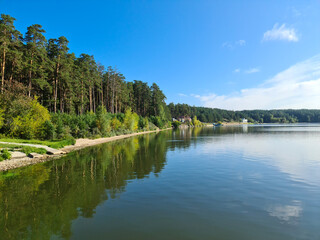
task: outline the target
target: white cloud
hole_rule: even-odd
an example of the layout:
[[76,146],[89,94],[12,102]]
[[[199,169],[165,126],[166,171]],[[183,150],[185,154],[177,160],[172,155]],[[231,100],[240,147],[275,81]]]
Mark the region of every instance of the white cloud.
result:
[[230,41],[227,41],[222,44],[222,47],[226,48],[233,49],[237,46],[240,46],[241,47],[246,45],[246,41],[244,40],[238,40],[234,42]]
[[181,93],[177,94],[181,97],[187,97],[188,95]]
[[271,30],[269,30],[264,33],[263,40],[264,41],[278,40],[289,41],[297,42],[299,39],[294,28],[287,28],[285,24],[282,24],[280,27],[278,23],[276,23]]
[[237,42],[236,40],[236,45],[243,46],[245,46],[246,45],[246,41],[244,40],[238,40]]
[[239,68],[234,69],[233,72],[236,73],[245,72],[243,73],[250,74],[260,72],[260,68],[256,68],[258,67],[254,68],[251,68],[247,70],[242,70]]
[[196,94],[191,94],[190,96],[197,98],[201,98],[201,96]]
[[222,47],[231,49],[232,47],[233,49],[233,44],[230,42],[224,42],[222,45]]
[[227,95],[220,95],[212,94],[200,96],[197,96],[205,107],[228,109],[232,110],[257,109],[299,109],[303,108],[316,109],[320,109],[320,55],[317,56],[296,64],[286,70],[279,73],[272,78],[267,80],[262,84],[253,88],[243,89],[235,93]]
[[260,69],[258,68],[252,68],[245,71],[246,74],[250,74],[260,72]]

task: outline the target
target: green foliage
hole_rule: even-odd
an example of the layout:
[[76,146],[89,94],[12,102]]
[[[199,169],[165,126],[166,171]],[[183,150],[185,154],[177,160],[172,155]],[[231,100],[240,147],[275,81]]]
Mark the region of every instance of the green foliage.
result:
[[141,116],[139,116],[139,129],[144,130],[149,130],[149,123],[148,118],[145,118]]
[[5,121],[4,114],[4,109],[1,109],[0,107],[0,130],[4,124],[4,119]]
[[194,116],[192,122],[194,126],[201,126],[202,124],[197,118],[197,116]]
[[181,122],[179,121],[174,121],[173,120],[172,125],[174,128],[178,128],[181,124]]
[[61,137],[64,132],[64,126],[62,121],[60,117],[58,117],[54,127],[55,129],[56,135],[57,133],[58,138],[62,138]]
[[73,145],[77,142],[76,141],[73,137],[69,137],[69,138],[62,140],[58,140],[50,142],[46,141],[47,142],[43,142],[44,144],[42,145],[46,145],[53,148],[58,149],[62,148],[69,145]]
[[106,135],[110,129],[110,118],[104,106],[99,106],[97,110],[96,117],[96,125],[102,135],[102,136],[106,136]]
[[148,129],[152,131],[153,130],[157,130],[158,128],[153,122],[149,121],[148,122]]
[[1,154],[0,155],[1,159],[5,160],[10,159],[11,159],[11,154],[7,149],[3,149],[2,151],[1,149]]
[[4,110],[4,122],[3,131],[12,137],[16,137],[28,139],[40,137],[42,127],[45,121],[49,120],[50,116],[48,110],[39,103],[35,97],[35,99],[27,98],[20,96],[16,97],[13,95],[0,95],[0,108]]
[[52,140],[55,138],[55,127],[50,120],[46,120],[43,124],[40,131],[40,137],[41,139]]
[[125,113],[123,124],[124,125],[124,129],[131,131],[136,131],[138,129],[139,117],[136,113],[132,113],[131,109],[129,108],[128,108]]
[[111,127],[114,131],[118,131],[122,126],[121,122],[119,121],[117,117],[114,117],[111,121]]

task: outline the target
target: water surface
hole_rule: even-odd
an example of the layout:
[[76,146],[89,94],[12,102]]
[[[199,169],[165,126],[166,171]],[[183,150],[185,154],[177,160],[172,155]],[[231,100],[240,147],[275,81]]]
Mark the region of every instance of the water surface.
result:
[[320,125],[263,125],[238,127],[200,128],[160,132],[104,144],[74,152],[58,160],[6,172],[0,174],[0,239],[231,239],[273,239],[320,239]]

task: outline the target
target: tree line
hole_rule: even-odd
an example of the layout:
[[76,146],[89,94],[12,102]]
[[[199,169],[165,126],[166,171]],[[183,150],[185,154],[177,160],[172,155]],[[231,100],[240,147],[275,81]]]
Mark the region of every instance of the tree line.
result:
[[104,106],[108,112],[115,113],[123,112],[130,107],[133,111],[142,116],[157,116],[170,113],[166,110],[165,96],[157,84],[154,82],[150,88],[146,82],[136,80],[133,82],[127,82],[124,75],[115,67],[110,66],[106,68],[94,59],[94,56],[83,53],[78,57],[73,53],[69,52],[68,41],[66,37],[62,36],[58,38],[47,40],[44,35],[45,31],[40,24],[33,24],[27,28],[27,32],[23,35],[15,28],[14,24],[15,18],[1,13],[0,26],[0,50],[1,72],[1,93],[4,94],[9,91],[24,94],[29,97],[37,96],[40,103],[52,112],[71,113],[82,114],[88,111],[95,112],[98,106]]
[[[0,134],[16,137],[33,138],[45,138],[46,132],[52,137],[52,132],[56,132],[58,137],[62,122],[65,134],[77,137],[104,136],[110,135],[110,131],[121,133],[131,131],[168,127],[171,117],[165,101],[166,97],[158,85],[154,83],[150,86],[145,82],[138,80],[131,82],[127,81],[124,75],[115,67],[110,66],[106,67],[95,60],[93,55],[82,53],[78,57],[68,49],[69,40],[63,36],[46,40],[45,31],[41,25],[35,24],[28,27],[24,36],[14,26],[15,18],[5,14],[1,14],[0,23],[0,74],[1,78],[0,93]],[[50,112],[50,117],[42,106]],[[65,121],[73,119],[73,123]]]
[[235,122],[241,121],[242,118],[246,118],[249,122],[266,123],[285,123],[308,122],[320,122],[320,110],[313,110],[305,109],[295,110],[291,109],[281,110],[253,110],[233,111],[214,108],[198,107],[192,106],[185,104],[178,104],[170,103],[168,107],[173,118],[178,118],[182,116],[196,116],[202,122],[207,122],[211,123],[220,121]]

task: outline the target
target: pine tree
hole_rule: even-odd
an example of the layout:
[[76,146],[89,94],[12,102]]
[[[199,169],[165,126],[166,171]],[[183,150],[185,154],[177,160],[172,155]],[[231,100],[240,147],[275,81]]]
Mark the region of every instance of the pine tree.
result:
[[46,43],[46,39],[42,33],[45,33],[45,30],[43,30],[41,25],[35,24],[27,28],[27,32],[24,39],[26,43],[24,58],[25,56],[26,67],[28,74],[28,96],[31,97],[32,87],[33,83],[42,90],[44,86],[48,84],[46,81],[45,65],[47,62],[47,52],[45,47]]
[[10,54],[10,50],[12,50],[11,54],[15,50],[13,45],[16,45],[17,41],[19,41],[19,38],[21,34],[15,29],[14,24],[15,18],[12,17],[8,15],[2,14],[1,13],[0,26],[0,47],[1,57],[0,55],[1,63],[1,93],[3,93],[5,85],[5,74],[7,58],[8,51]]

